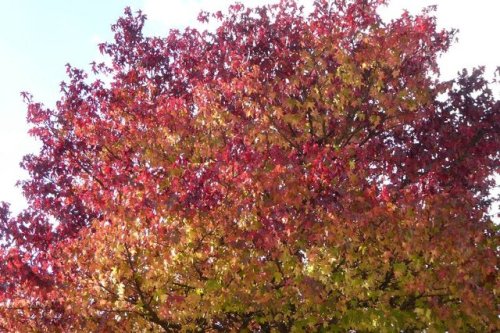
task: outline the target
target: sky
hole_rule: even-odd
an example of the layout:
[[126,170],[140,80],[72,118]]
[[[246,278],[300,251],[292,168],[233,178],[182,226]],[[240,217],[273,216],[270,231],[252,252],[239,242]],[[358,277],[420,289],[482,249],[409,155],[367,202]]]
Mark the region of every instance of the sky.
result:
[[[27,134],[26,108],[20,96],[20,91],[27,91],[33,94],[36,101],[52,107],[59,96],[59,83],[65,79],[65,64],[69,63],[76,67],[88,69],[91,61],[101,59],[97,46],[99,42],[112,40],[110,25],[116,21],[127,5],[134,10],[142,10],[148,17],[145,29],[146,34],[164,35],[172,28],[181,28],[194,24],[199,10],[214,11],[227,8],[233,1],[225,0],[0,0],[0,200],[9,202],[14,213],[19,211],[26,205],[19,188],[15,186],[17,180],[26,178],[27,174],[18,166],[23,155],[37,152],[39,144]],[[385,19],[398,16],[404,8],[415,13],[427,5],[438,4],[437,17],[439,27],[459,29],[458,42],[439,60],[443,79],[453,78],[460,69],[484,65],[491,74],[500,63],[500,44],[496,41],[500,28],[496,20],[500,9],[500,0],[394,0],[380,12]],[[268,4],[271,0],[242,0],[246,6]],[[300,0],[306,8],[310,8],[313,0]]]

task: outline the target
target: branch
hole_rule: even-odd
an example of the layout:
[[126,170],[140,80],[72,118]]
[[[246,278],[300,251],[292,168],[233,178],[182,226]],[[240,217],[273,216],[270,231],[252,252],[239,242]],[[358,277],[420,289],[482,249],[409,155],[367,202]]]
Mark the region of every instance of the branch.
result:
[[138,274],[133,263],[132,257],[127,245],[125,243],[124,246],[125,250],[127,263],[132,271],[133,275],[132,279],[136,290],[140,298],[142,304],[142,308],[146,311],[144,318],[158,325],[163,328],[167,332],[178,332],[182,327],[178,324],[171,323],[167,321],[160,319],[157,313],[154,311],[149,302],[146,301],[146,297],[141,287],[140,283],[138,279]]

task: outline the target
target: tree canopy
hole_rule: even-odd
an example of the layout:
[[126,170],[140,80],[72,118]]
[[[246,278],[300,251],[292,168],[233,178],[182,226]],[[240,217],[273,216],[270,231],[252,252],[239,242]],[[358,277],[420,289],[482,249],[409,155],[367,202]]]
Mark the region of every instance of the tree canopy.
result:
[[228,14],[201,12],[199,20],[217,25],[214,30],[171,30],[166,37],[143,37],[144,14],[129,11],[112,26],[115,41],[99,45],[110,62],[92,65],[92,79],[82,70],[67,65],[68,81],[61,86],[61,97],[54,108],[47,108],[26,94],[30,133],[43,143],[39,153],[26,156],[21,164],[30,177],[20,182],[29,206],[16,216],[5,203],[0,206],[0,330],[28,332],[250,331],[255,332],[411,332],[490,332],[498,330],[498,229],[488,214],[489,196],[499,164],[500,102],[493,96],[481,68],[460,73],[455,80],[441,81],[436,59],[450,47],[455,31],[439,30],[431,9],[384,22],[376,12],[385,0],[316,0],[311,14],[304,14],[296,2],[284,0],[275,5],[247,9],[241,4],[231,5]]

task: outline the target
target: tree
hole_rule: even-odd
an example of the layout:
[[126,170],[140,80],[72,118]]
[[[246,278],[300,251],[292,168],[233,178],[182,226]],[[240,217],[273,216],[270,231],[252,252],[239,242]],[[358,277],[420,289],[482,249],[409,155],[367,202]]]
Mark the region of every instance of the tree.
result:
[[462,73],[453,81],[441,82],[435,58],[447,50],[455,32],[437,30],[431,10],[385,22],[375,12],[385,0],[316,0],[313,13],[306,17],[296,3],[285,0],[276,5],[248,9],[240,4],[233,5],[227,15],[200,13],[200,21],[216,20],[218,27],[214,32],[193,30],[172,31],[164,38],[142,36],[145,15],[127,10],[113,27],[115,41],[100,45],[101,52],[111,58],[110,65],[94,64],[92,70],[98,79],[90,81],[84,71],[68,66],[69,82],[61,86],[62,96],[54,109],[46,108],[26,94],[31,133],[43,143],[40,153],[24,157],[22,165],[31,176],[21,184],[30,206],[17,216],[11,216],[7,204],[1,205],[0,328],[6,331],[246,331],[265,332],[340,331],[375,332],[424,331],[498,331],[498,229],[488,214],[489,196],[499,164],[500,102],[494,98],[481,69]]

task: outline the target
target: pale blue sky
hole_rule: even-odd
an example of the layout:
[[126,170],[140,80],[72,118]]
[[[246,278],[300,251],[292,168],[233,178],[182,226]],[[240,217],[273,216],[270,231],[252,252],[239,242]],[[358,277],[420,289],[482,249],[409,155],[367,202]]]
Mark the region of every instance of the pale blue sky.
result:
[[[19,189],[14,186],[17,180],[26,176],[18,167],[23,154],[36,151],[37,145],[27,134],[25,119],[26,111],[19,94],[22,90],[31,92],[36,100],[52,106],[59,95],[59,83],[65,79],[65,64],[70,63],[77,67],[88,68],[88,64],[99,57],[96,43],[111,39],[110,25],[120,16],[125,6],[143,10],[151,18],[146,24],[146,32],[158,34],[165,32],[171,27],[180,27],[193,23],[199,9],[216,10],[226,8],[232,1],[226,0],[4,0],[0,1],[0,201],[10,202],[14,211],[21,209],[24,203]],[[486,64],[491,72],[495,65],[500,65],[500,47],[496,40],[500,30],[496,17],[500,11],[500,0],[393,0],[389,8],[382,11],[385,17],[398,15],[403,7],[415,11],[428,4],[439,3],[438,21],[441,26],[457,28],[461,30],[459,43],[440,61],[443,75],[448,78],[453,76],[460,68]],[[248,5],[268,3],[268,0],[247,0],[242,2]],[[303,5],[310,6],[312,0],[302,0]]]

